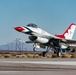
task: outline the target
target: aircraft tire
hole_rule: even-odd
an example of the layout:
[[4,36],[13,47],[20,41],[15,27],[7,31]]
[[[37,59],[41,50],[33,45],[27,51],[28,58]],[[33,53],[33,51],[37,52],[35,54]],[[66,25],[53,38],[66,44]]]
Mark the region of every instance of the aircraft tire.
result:
[[61,56],[61,52],[59,50],[57,53],[58,58],[59,57]]
[[43,53],[42,51],[42,56],[45,57],[46,55],[46,51],[44,51]]
[[58,52],[54,51],[54,55],[55,54]]

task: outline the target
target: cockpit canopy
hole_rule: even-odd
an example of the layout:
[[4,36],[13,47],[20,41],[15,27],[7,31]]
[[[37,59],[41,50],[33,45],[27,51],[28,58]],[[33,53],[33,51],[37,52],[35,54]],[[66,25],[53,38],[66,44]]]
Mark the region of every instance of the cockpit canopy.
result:
[[39,27],[35,24],[31,23],[25,26],[36,28],[37,28]]

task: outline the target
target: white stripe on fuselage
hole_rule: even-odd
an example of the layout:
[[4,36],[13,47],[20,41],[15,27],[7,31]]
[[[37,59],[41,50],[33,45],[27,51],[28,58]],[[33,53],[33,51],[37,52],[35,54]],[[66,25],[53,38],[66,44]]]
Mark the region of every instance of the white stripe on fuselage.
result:
[[29,28],[32,32],[33,30],[32,34],[36,36],[39,36],[47,38],[51,37],[55,37],[56,36],[52,35],[45,31],[40,28],[38,28],[26,27]]

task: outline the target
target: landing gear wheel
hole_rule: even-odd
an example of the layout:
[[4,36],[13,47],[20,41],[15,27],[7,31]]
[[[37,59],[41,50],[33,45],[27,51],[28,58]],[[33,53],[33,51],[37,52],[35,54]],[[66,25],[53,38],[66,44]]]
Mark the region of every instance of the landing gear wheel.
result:
[[55,54],[58,52],[54,51],[54,55]]
[[47,52],[45,50],[43,53],[42,51],[42,56],[44,56],[45,57]]
[[57,53],[58,58],[59,57],[61,56],[61,52],[59,50]]

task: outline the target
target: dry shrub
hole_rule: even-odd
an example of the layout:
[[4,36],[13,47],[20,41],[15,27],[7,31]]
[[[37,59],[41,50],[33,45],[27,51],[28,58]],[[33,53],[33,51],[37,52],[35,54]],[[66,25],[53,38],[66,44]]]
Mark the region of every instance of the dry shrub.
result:
[[11,53],[13,54],[10,54],[14,57],[18,54]]
[[42,54],[40,53],[41,54],[37,54],[38,59],[39,58],[43,58]]
[[52,54],[52,58],[57,58],[57,54]]
[[52,56],[53,55],[49,54],[45,57],[50,58],[52,58]]
[[29,58],[33,58],[33,54],[27,54],[28,59]]
[[23,53],[22,58],[28,58],[26,54],[25,56]]
[[51,58],[53,56],[51,54],[47,54],[45,57],[40,54],[34,54],[33,58]]
[[38,58],[43,58],[43,56],[39,56]]
[[0,54],[0,58],[4,58],[4,55],[2,54]]
[[22,56],[20,55],[16,55],[15,58],[22,58]]
[[16,55],[15,58],[20,58],[20,55]]
[[33,57],[34,58],[39,58],[39,55],[38,54],[34,54]]
[[65,54],[61,57],[64,58],[71,58],[72,55],[68,54]]
[[15,58],[29,58],[27,56],[23,54],[24,55],[16,55]]
[[73,53],[72,58],[76,58],[76,54],[74,54]]
[[52,54],[52,58],[62,58],[62,55],[58,57],[57,54]]
[[12,55],[10,54],[4,54],[4,58],[12,58]]

